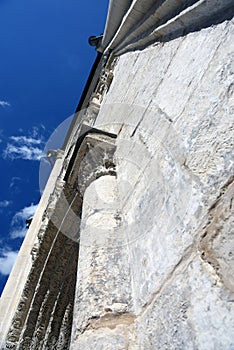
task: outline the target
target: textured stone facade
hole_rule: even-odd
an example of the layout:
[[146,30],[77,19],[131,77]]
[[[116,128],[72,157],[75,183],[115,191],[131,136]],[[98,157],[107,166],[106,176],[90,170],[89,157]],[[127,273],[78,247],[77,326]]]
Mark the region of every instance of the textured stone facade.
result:
[[[3,318],[4,347],[16,349],[130,349],[134,350],[177,349],[234,349],[234,278],[233,197],[234,193],[233,150],[234,121],[233,78],[233,42],[234,26],[228,11],[225,19],[224,13],[230,2],[215,2],[217,6],[205,23],[204,6],[212,6],[210,1],[185,2],[182,7],[169,7],[170,1],[161,2],[160,13],[165,15],[165,8],[169,11],[164,24],[159,20],[157,28],[151,15],[155,10],[155,2],[149,2],[153,8],[146,11],[144,19],[152,26],[151,36],[155,38],[153,44],[140,26],[133,27],[134,13],[143,1],[133,1],[119,30],[110,43],[110,48],[116,53],[103,61],[104,67],[90,99],[89,108],[82,111],[74,123],[61,159],[57,159],[46,191],[26,239],[31,241],[23,251],[31,250],[32,256],[21,283],[24,288],[11,298],[10,316]],[[194,27],[194,13],[200,16],[199,27]],[[142,33],[138,41],[127,32]],[[186,29],[183,33],[175,29],[179,22]],[[126,46],[120,45],[120,37],[125,40]]]
[[[117,231],[123,238],[122,243],[109,249],[110,256],[117,255],[124,269],[129,271],[132,292],[123,311],[114,312],[109,304],[107,313],[105,303],[100,297],[96,311],[92,315],[79,341],[83,348],[122,349],[232,349],[234,345],[233,258],[233,137],[233,22],[226,21],[210,28],[138,51],[127,53],[119,58],[114,73],[114,79],[96,120],[97,127],[117,134],[116,164],[119,211],[121,215],[121,224]],[[124,299],[125,283],[118,283],[119,296],[112,297],[113,303],[126,303]],[[100,261],[99,268],[103,267],[101,281],[109,272],[104,263]],[[131,321],[126,328],[121,315],[129,316]],[[104,319],[115,316],[115,327]],[[98,328],[93,327],[93,317],[99,317]],[[117,280],[120,275],[116,264],[114,272]],[[96,254],[105,255],[100,247]],[[106,301],[110,297],[111,293],[106,291]],[[122,256],[127,251],[128,260]],[[73,317],[79,319],[78,311]],[[115,342],[119,333],[119,342]]]

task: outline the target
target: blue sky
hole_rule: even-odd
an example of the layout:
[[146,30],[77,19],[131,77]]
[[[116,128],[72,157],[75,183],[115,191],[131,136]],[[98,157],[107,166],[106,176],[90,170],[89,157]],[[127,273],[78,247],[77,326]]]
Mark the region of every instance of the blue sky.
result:
[[88,45],[88,36],[103,34],[109,0],[96,1],[62,0],[0,0],[0,163],[1,171],[0,194],[0,293],[3,288],[25,234],[25,219],[33,214],[40,199],[39,180],[39,166],[44,147],[51,134],[59,124],[74,113],[90,70],[96,56],[96,52],[94,48]]

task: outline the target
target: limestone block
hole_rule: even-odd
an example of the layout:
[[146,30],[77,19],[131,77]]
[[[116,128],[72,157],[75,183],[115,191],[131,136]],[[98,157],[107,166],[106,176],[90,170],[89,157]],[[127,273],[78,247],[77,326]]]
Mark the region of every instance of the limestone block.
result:
[[81,224],[79,261],[77,275],[77,284],[74,309],[73,329],[71,349],[76,349],[81,347],[85,349],[93,349],[106,347],[108,349],[124,349],[129,338],[121,333],[127,332],[125,328],[124,324],[132,323],[133,319],[131,312],[132,303],[131,298],[131,285],[128,258],[128,251],[122,247],[121,226],[121,217],[118,210],[116,178],[113,176],[107,175],[99,178],[91,183],[86,190],[84,196]]
[[[129,335],[128,333],[132,330],[126,324],[118,325],[111,323],[110,319],[107,318],[106,322],[103,326],[99,328],[91,325],[88,330],[86,330],[84,334],[80,336],[79,341],[79,347],[83,349],[98,350],[124,350],[129,348],[129,343],[128,339]],[[124,323],[122,318],[121,322]],[[78,348],[74,347],[74,350]]]
[[218,277],[208,263],[204,264],[200,258],[195,257],[183,265],[167,282],[161,291],[156,295],[138,318],[135,324],[136,329],[135,334],[135,338],[130,345],[129,349],[202,349],[232,349],[234,345],[233,341],[234,331],[234,312],[233,303],[227,302],[227,295],[223,289]]

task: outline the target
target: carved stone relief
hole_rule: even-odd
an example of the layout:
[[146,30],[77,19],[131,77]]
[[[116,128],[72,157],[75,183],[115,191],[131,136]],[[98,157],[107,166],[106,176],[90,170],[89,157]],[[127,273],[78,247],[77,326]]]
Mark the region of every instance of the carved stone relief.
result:
[[95,107],[99,109],[103,100],[104,97],[107,92],[108,91],[113,79],[113,70],[117,60],[113,55],[110,55],[110,56],[105,66],[101,72],[99,80],[95,89],[95,90],[91,96],[89,106],[91,107]]

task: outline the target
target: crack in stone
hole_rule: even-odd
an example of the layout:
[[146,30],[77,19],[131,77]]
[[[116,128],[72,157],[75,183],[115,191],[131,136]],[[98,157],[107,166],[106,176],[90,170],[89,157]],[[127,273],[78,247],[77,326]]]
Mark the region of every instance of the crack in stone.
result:
[[[221,189],[216,199],[210,207],[208,211],[209,217],[208,217],[206,225],[203,226],[203,232],[200,239],[198,250],[202,260],[210,265],[213,269],[215,273],[218,278],[227,288],[232,290],[233,288],[232,284],[227,277],[229,273],[228,264],[226,260],[231,260],[232,256],[231,250],[229,253],[227,258],[221,254],[222,244],[225,244],[224,227],[224,223],[228,221],[232,216],[231,210],[232,208],[232,203],[234,192],[234,188],[233,183],[234,179],[233,175],[224,185]],[[220,240],[218,247],[216,241],[220,237]],[[227,266],[228,267],[224,267],[223,261]]]

